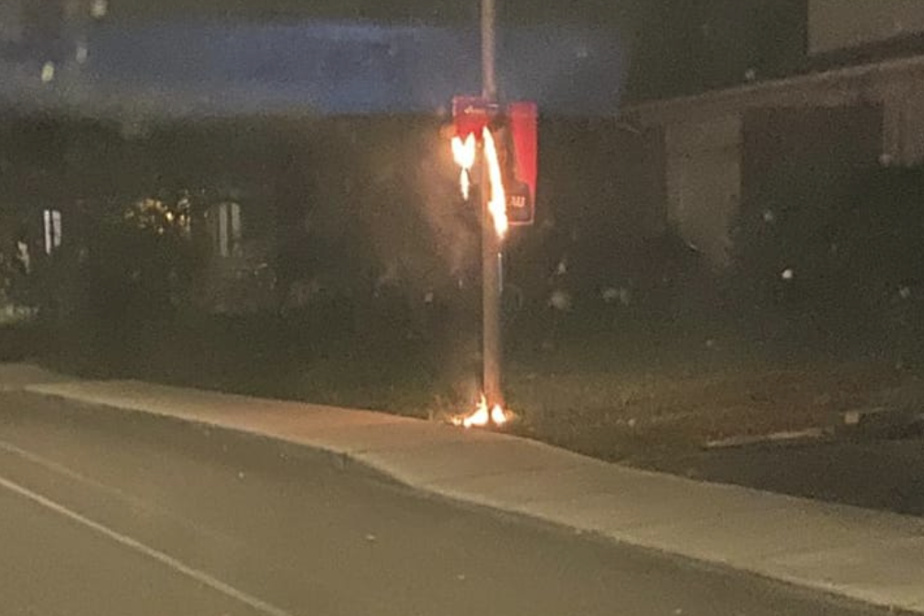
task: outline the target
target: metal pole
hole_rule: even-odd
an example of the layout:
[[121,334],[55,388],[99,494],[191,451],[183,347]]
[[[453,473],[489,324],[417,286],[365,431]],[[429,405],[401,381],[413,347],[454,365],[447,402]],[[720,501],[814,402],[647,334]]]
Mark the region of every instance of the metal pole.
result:
[[495,102],[497,95],[496,72],[495,64],[496,58],[496,7],[495,0],[481,0],[482,60],[483,97],[489,102]]
[[[484,394],[490,408],[497,404],[504,405],[501,381],[502,347],[501,338],[501,293],[503,260],[502,243],[495,230],[488,206],[490,198],[490,185],[486,162],[483,161],[481,188],[482,212],[482,260],[483,300],[483,380]],[[497,98],[496,67],[496,9],[495,0],[481,0],[482,65],[483,96],[488,103],[495,103]]]

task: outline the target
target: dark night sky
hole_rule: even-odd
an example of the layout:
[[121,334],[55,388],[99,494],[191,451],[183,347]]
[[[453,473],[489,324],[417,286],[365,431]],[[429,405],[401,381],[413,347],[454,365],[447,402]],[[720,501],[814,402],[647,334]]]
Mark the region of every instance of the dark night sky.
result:
[[[806,32],[807,0],[575,0],[571,2],[551,2],[547,0],[497,0],[502,25],[579,24],[613,29],[628,48],[632,64],[627,96],[636,99],[678,95],[741,83],[747,70],[754,68],[760,78],[788,73],[803,62]],[[306,19],[365,20],[454,26],[478,23],[478,0],[156,0],[111,0],[111,19],[122,21],[192,18],[202,19],[283,20]]]
[[[111,0],[111,16],[115,19],[153,19],[177,16],[246,19],[302,19],[307,18],[356,19],[409,22],[420,21],[435,25],[456,25],[476,22],[479,8],[476,0],[158,0]],[[503,22],[520,24],[537,23],[576,23],[581,24],[626,25],[644,3],[640,0],[575,0],[571,2],[551,2],[547,0],[500,0],[497,5]]]
[[[629,71],[623,99],[634,100],[675,96],[744,83],[746,74],[753,70],[759,80],[802,70],[806,57],[807,0],[573,0],[565,3],[546,0],[497,0],[503,38],[504,26],[571,25],[594,29],[596,36],[612,34]],[[293,22],[332,20],[341,23],[363,21],[475,28],[478,22],[479,0],[111,0],[107,22],[115,26],[121,24],[170,22],[182,28],[183,22],[219,22],[225,20],[253,23],[270,21]]]

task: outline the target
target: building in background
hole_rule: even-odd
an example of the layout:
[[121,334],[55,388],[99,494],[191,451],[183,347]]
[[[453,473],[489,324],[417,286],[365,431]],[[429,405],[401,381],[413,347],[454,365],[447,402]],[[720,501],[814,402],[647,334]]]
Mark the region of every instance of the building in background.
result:
[[622,117],[628,124],[655,137],[646,144],[662,153],[654,158],[656,183],[647,193],[658,195],[665,220],[678,228],[686,240],[700,248],[717,269],[729,264],[732,227],[743,206],[768,203],[768,196],[801,183],[822,191],[858,170],[879,164],[916,165],[924,162],[924,3],[913,0],[811,0],[803,7],[807,38],[797,45],[803,61],[789,65],[788,74],[768,78],[756,71],[740,75],[739,84],[680,97],[631,103],[624,107]]
[[[332,248],[311,245],[306,235],[346,236],[359,218],[375,215],[372,206],[351,215],[350,225],[322,220],[308,230],[309,209],[362,210],[357,203],[390,204],[413,221],[410,201],[421,198],[421,186],[437,191],[444,145],[439,130],[454,94],[481,92],[478,11],[463,3],[440,0],[451,20],[411,19],[412,14],[431,16],[434,2],[419,0],[384,4],[375,0],[307,3],[294,0],[248,0],[230,3],[217,0],[0,0],[0,15],[5,15],[0,61],[0,135],[48,143],[42,148],[0,142],[0,160],[21,175],[7,187],[0,175],[0,204],[20,212],[37,244],[32,253],[43,259],[50,246],[56,266],[78,256],[81,236],[93,230],[91,204],[124,207],[146,200],[169,202],[177,190],[214,189],[208,219],[193,224],[195,241],[210,248],[202,287],[208,303],[229,311],[256,304],[246,289],[297,285],[313,252],[328,254]],[[535,100],[547,116],[614,118],[623,94],[626,45],[619,30],[568,17],[568,11],[536,0],[530,20],[501,16],[517,27],[505,27],[499,46],[499,74],[506,98]],[[45,226],[44,211],[59,211],[60,246],[55,245],[55,217]],[[450,217],[459,209],[453,200],[434,198]],[[329,162],[337,152],[346,158],[336,169]],[[392,237],[375,250],[403,244]],[[574,151],[582,149],[564,136],[560,139]],[[455,184],[448,180],[445,193],[455,196]],[[395,4],[407,7],[385,20]],[[378,230],[388,225],[363,221]]]
[[808,49],[811,54],[820,54],[883,43],[914,37],[924,32],[924,5],[916,0],[851,0],[847,2],[840,0],[812,0],[809,4],[809,32]]

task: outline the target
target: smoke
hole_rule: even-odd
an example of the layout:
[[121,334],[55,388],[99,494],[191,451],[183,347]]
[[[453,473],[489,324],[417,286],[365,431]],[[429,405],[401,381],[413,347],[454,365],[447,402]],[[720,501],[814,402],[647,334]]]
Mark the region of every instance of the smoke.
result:
[[444,274],[455,280],[466,277],[466,273],[477,267],[479,246],[478,207],[475,201],[463,202],[458,182],[458,169],[452,159],[450,144],[437,133],[425,137],[421,155],[414,168],[413,181],[417,189],[418,203],[434,241],[434,246],[443,265]]
[[480,231],[477,204],[462,201],[458,183],[458,169],[452,159],[450,142],[441,135],[439,118],[395,117],[364,123],[353,151],[367,162],[355,172],[364,179],[356,190],[362,241],[371,246],[378,283],[401,295],[415,329],[426,337],[436,370],[457,399],[472,400],[472,389],[477,390],[478,319],[480,302]]
[[[338,142],[347,145],[347,152],[338,163],[348,176],[329,180],[342,186],[333,188],[338,203],[343,203],[348,212],[338,212],[339,217],[356,227],[354,242],[369,248],[376,279],[383,277],[401,289],[408,302],[421,302],[429,292],[436,302],[446,301],[458,286],[471,286],[471,275],[478,270],[478,232],[477,217],[470,204],[463,203],[458,188],[458,173],[451,158],[450,143],[441,139],[438,120],[434,118],[391,117],[378,119],[349,120],[349,127],[338,132]],[[330,197],[322,197],[323,202],[333,201]]]

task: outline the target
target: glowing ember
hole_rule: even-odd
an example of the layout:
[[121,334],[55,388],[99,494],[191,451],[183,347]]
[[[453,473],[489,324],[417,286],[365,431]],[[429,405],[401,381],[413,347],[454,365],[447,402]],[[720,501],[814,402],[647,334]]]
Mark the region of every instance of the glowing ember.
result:
[[476,143],[474,134],[469,134],[464,141],[458,136],[452,138],[452,151],[455,162],[462,168],[460,174],[460,183],[463,196],[465,200],[469,199],[471,183],[470,176],[470,172],[475,163],[476,153]]
[[500,161],[493,136],[489,129],[483,129],[484,151],[488,168],[491,190],[491,196],[488,205],[488,209],[492,216],[498,237],[503,238],[509,227],[509,223],[506,211],[506,194],[503,182]]
[[483,427],[490,423],[490,415],[484,398],[483,398],[474,412],[468,416],[462,419],[462,426],[466,428],[470,428],[474,426]]
[[494,407],[489,409],[487,402],[482,394],[480,401],[473,412],[467,415],[455,417],[451,420],[454,425],[463,427],[467,429],[474,427],[485,427],[491,424],[499,426],[505,425],[509,420],[507,413],[500,405],[494,405]]
[[491,421],[496,425],[500,426],[506,424],[508,420],[507,416],[505,412],[500,405],[495,405],[491,410]]

